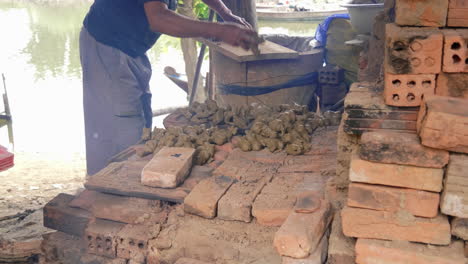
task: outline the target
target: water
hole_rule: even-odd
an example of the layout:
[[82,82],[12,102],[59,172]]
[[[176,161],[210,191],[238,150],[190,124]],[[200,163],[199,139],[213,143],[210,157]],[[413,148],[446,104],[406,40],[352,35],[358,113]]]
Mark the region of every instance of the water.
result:
[[[81,81],[81,72],[78,49],[78,38],[83,18],[89,8],[89,4],[76,4],[58,5],[27,3],[0,3],[0,31],[2,35],[0,39],[0,73],[5,73],[11,110],[14,122],[15,151],[69,153],[84,153],[84,135]],[[187,105],[186,94],[162,74],[165,66],[171,66],[184,73],[184,64],[179,39],[164,35],[148,53],[153,66],[153,76],[150,83],[153,94],[153,109]],[[315,22],[283,23],[260,21],[260,33],[277,33],[295,35],[310,36],[314,34],[316,26]],[[0,145],[8,146],[7,129],[4,127],[0,129]],[[154,121],[160,125],[161,118]],[[0,112],[4,105],[0,103]]]

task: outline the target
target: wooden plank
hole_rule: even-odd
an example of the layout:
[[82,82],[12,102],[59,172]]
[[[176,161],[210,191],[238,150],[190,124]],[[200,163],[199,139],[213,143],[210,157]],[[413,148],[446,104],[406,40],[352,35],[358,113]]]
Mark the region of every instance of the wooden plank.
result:
[[270,41],[265,41],[259,44],[260,55],[256,56],[251,50],[247,50],[247,51],[240,47],[235,47],[225,43],[221,42],[217,42],[206,39],[196,39],[203,43],[213,50],[221,53],[239,62],[256,61],[262,60],[283,59],[295,59],[299,57],[298,52],[285,47],[281,46]]
[[192,172],[186,181],[179,187],[172,189],[155,188],[142,185],[141,182],[141,171],[148,161],[125,161],[127,162],[112,163],[104,169],[89,179],[85,184],[86,189],[95,190],[95,191],[119,195],[149,199],[161,200],[179,203],[182,203],[195,184],[194,183],[203,179],[206,175]]

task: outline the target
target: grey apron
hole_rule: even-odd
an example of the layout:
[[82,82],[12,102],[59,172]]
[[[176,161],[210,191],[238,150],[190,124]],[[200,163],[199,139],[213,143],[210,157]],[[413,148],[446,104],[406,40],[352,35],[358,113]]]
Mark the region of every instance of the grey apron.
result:
[[107,165],[110,158],[132,145],[137,143],[141,137],[143,127],[151,127],[151,94],[149,88],[149,81],[151,77],[151,65],[146,55],[134,58],[112,47],[99,43],[83,28],[80,34],[80,56],[83,74],[83,98],[86,146],[87,175],[92,175],[96,173]]

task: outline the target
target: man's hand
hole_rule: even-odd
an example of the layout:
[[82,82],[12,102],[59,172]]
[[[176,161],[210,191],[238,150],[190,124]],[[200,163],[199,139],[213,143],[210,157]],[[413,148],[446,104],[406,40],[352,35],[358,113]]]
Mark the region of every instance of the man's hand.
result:
[[243,18],[235,15],[230,12],[228,14],[224,14],[222,17],[225,22],[229,22],[238,24],[243,26],[249,29],[252,29],[253,31],[253,27]]
[[222,41],[233,46],[240,46],[247,51],[251,46],[255,44],[256,40],[257,33],[251,29],[244,26],[232,23],[221,23],[222,29],[219,33],[218,37]]

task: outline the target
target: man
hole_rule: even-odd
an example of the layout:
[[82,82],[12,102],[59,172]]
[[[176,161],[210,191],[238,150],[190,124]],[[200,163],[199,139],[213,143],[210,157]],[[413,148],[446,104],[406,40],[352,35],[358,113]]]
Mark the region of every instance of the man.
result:
[[143,127],[151,128],[151,94],[149,88],[149,81],[151,77],[151,66],[145,52],[153,46],[161,34],[165,34],[177,37],[194,37],[215,38],[235,46],[241,46],[246,49],[252,44],[255,33],[244,19],[234,15],[220,0],[203,0],[206,4],[220,15],[226,23],[213,23],[194,20],[180,15],[174,12],[177,0],[95,0],[84,21],[84,26],[80,35],[80,56],[83,72],[83,96],[85,127],[87,166],[87,174],[92,175],[104,168],[111,157],[130,146],[138,142],[142,134]]

